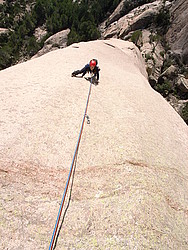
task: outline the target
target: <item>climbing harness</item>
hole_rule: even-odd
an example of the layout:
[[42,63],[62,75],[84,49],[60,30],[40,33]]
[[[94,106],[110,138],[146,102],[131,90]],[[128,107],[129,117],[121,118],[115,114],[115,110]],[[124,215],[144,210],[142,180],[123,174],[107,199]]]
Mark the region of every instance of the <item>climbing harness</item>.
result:
[[[68,177],[67,180],[64,192],[60,206],[54,229],[53,232],[49,248],[49,250],[54,250],[56,246],[58,237],[64,220],[66,212],[67,212],[68,208],[71,198],[71,194],[73,183],[74,175],[76,167],[77,157],[79,146],[81,139],[82,134],[85,121],[85,117],[87,120],[87,124],[90,124],[90,120],[88,114],[87,116],[87,111],[89,102],[89,98],[91,93],[92,80],[93,78],[91,77],[90,85],[87,100],[84,114],[80,131],[74,154]],[[71,177],[73,171],[73,173],[72,182],[70,190],[70,194],[68,204],[65,210],[62,221],[60,227],[59,226],[59,224],[63,207],[65,200],[69,184]],[[59,227],[59,231],[58,228],[58,226]]]

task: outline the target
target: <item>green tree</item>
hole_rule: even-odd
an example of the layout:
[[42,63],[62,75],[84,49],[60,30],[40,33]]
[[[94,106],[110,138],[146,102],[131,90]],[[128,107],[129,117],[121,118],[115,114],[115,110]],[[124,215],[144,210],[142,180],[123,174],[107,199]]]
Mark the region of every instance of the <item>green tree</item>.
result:
[[37,0],[33,10],[33,15],[35,15],[35,18],[37,22],[37,25],[41,25],[45,23],[46,14],[45,13],[45,4],[43,0]]
[[157,25],[157,26],[161,28],[160,31],[161,34],[165,34],[166,33],[170,23],[170,14],[169,9],[168,9],[164,7],[159,11],[159,12],[156,17],[155,20],[155,21]]
[[0,70],[1,70],[7,67],[11,66],[12,62],[11,47],[10,49],[7,45],[6,47],[0,48]]
[[[43,43],[38,44],[33,36],[35,29],[40,26],[45,25],[48,32],[47,37],[63,29],[70,28],[71,31],[68,37],[68,44],[81,41],[93,40],[99,38],[100,34],[97,27],[113,10],[119,4],[120,0],[78,0],[74,1],[70,0],[28,0],[6,0],[4,4],[0,5],[0,26],[14,31],[10,32],[9,33],[8,37],[0,37],[0,50],[1,48],[0,61],[1,69],[17,62],[22,55],[29,57],[38,50]],[[26,7],[30,4],[31,10]]]
[[[138,30],[134,32],[131,37],[131,40],[135,45],[139,47],[139,43],[140,39],[142,40],[142,31],[140,30]],[[142,42],[143,41],[140,42],[141,44]]]
[[37,44],[36,39],[33,35],[32,38],[31,36],[27,42],[26,46],[27,52],[30,56],[32,56],[38,51],[39,47],[38,42]]
[[18,30],[19,37],[22,39],[24,39],[27,32],[27,29],[25,23],[24,23],[21,25],[20,26]]
[[80,40],[80,38],[78,34],[74,28],[72,28],[68,36],[67,46],[68,45],[81,41]]
[[186,103],[186,104],[182,111],[182,117],[188,126],[188,103]]

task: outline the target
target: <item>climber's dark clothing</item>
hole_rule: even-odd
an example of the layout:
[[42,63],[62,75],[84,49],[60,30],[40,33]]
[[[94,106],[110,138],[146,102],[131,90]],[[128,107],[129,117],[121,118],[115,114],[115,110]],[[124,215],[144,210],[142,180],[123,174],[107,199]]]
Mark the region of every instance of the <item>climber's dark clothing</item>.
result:
[[72,73],[72,76],[75,76],[79,74],[82,74],[82,78],[86,73],[93,73],[97,80],[98,82],[99,78],[99,70],[100,70],[98,66],[94,66],[96,67],[92,70],[90,69],[90,65],[88,64],[86,64],[85,67],[80,70],[77,70]]

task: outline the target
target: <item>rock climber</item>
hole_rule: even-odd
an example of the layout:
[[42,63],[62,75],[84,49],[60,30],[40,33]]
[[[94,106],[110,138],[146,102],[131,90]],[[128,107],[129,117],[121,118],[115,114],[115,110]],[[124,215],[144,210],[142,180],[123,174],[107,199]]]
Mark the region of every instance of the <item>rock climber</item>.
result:
[[82,78],[86,73],[90,73],[89,72],[95,77],[93,78],[96,84],[97,83],[99,82],[99,72],[100,70],[98,66],[97,67],[98,61],[95,59],[91,59],[89,63],[85,65],[86,66],[81,69],[82,70],[77,70],[72,73],[72,77],[73,77],[79,74],[82,74]]

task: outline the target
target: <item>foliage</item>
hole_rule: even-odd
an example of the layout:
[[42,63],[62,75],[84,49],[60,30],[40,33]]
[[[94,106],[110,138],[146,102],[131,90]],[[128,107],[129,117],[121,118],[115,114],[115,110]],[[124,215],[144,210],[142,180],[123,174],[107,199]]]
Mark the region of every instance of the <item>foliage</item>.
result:
[[[182,61],[179,62],[179,60],[178,60],[179,66],[180,74],[184,75],[185,78],[188,79],[188,66],[187,66],[181,63],[181,62]],[[178,59],[180,58],[178,56]],[[182,64],[180,66],[180,63]]]
[[124,13],[123,13],[124,15],[128,13],[135,8],[143,5],[149,3],[156,1],[154,0],[137,0],[131,1],[133,0],[126,0],[128,1],[124,1],[124,6],[123,10],[124,8]]
[[168,57],[169,58],[167,58],[163,61],[163,65],[161,71],[162,69],[162,73],[163,72],[172,65],[173,65],[173,60],[172,59]]
[[165,53],[164,51],[160,51],[160,54],[164,59]]
[[181,115],[183,119],[186,123],[188,126],[188,101],[182,111],[182,115]]
[[[134,32],[133,33],[131,37],[131,40],[135,45],[139,47],[139,43],[140,39],[142,40],[142,31],[141,30],[137,30]],[[142,43],[142,41],[140,42]]]
[[[31,57],[35,53],[43,46],[43,42],[37,42],[34,36],[35,28],[42,26],[46,27],[48,37],[64,29],[69,28],[71,31],[68,37],[68,45],[76,42],[94,40],[99,38],[100,34],[97,26],[110,15],[121,1],[119,0],[74,0],[76,1],[68,0],[19,0],[15,1],[11,0],[6,0],[4,3],[0,5],[0,27],[10,29],[8,43],[6,37],[0,37],[0,70],[5,68],[13,64],[17,63],[21,56]],[[152,2],[155,0],[138,0],[134,1],[128,0],[124,2],[124,15],[134,8],[143,5],[143,4]],[[141,35],[141,31],[137,31],[132,37],[133,42],[138,45]],[[156,21],[158,23],[165,13],[161,13]],[[166,24],[167,19],[162,21]]]
[[149,39],[149,43],[153,45],[153,52],[155,52],[155,47],[156,47],[158,43],[162,41],[162,39],[161,35],[157,34],[158,33],[155,34],[151,33],[149,37],[150,41]]
[[156,14],[155,21],[156,24],[159,28],[159,33],[162,35],[166,34],[168,28],[170,24],[170,14],[169,9],[164,6],[163,6],[157,15]]
[[166,80],[161,84],[157,84],[155,87],[155,90],[158,92],[164,97],[169,96],[167,95],[173,91],[172,87],[172,83],[171,85],[170,81]]
[[48,33],[48,37],[64,29],[70,28],[71,31],[68,37],[68,44],[75,42],[92,40],[100,38],[100,34],[97,27],[117,6],[121,0],[97,0],[93,1],[79,0],[74,1],[70,0],[29,0],[19,0],[15,1],[7,0],[5,3],[0,5],[0,27],[10,29],[7,42],[7,36],[0,36],[0,70],[16,63],[22,55],[30,57],[40,49],[43,44],[37,42],[34,36],[34,32],[37,27],[44,25],[46,28]]
[[155,60],[152,54],[151,53],[147,53],[145,56],[145,61],[148,62],[148,60],[152,60],[155,65]]

